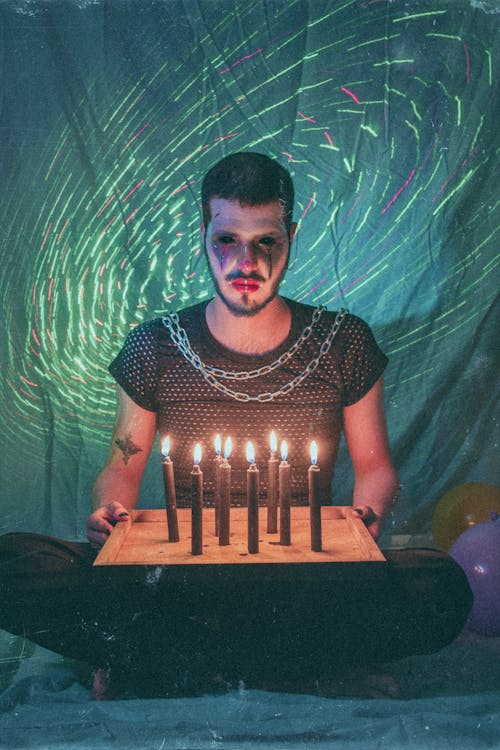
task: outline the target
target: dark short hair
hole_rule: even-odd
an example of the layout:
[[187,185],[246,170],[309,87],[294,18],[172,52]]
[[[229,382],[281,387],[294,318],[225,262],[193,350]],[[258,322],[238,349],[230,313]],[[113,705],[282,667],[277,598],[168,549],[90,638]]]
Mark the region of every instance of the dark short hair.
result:
[[225,157],[214,165],[207,173],[202,181],[201,196],[204,226],[207,227],[211,219],[209,200],[214,197],[237,201],[242,205],[254,206],[276,201],[282,202],[286,226],[289,231],[292,220],[294,199],[294,189],[292,180],[288,171],[275,160],[263,154],[254,152],[237,152]]

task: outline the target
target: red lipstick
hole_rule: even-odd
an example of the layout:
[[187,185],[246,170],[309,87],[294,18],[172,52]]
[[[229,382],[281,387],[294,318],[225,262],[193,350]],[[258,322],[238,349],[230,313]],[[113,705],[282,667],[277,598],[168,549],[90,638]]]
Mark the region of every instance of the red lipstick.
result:
[[236,291],[245,292],[253,292],[257,291],[260,287],[259,282],[254,279],[245,277],[238,277],[230,282]]

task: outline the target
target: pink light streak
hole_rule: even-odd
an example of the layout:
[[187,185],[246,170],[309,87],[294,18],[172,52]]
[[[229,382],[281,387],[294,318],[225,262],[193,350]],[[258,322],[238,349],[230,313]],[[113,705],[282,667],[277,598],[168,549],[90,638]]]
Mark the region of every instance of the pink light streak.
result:
[[315,124],[317,121],[311,117],[309,117],[303,114],[302,112],[298,111],[297,114],[303,119],[310,122]]
[[192,180],[182,185],[173,192],[172,195],[175,195],[182,191],[186,189],[195,183],[195,180]]
[[61,145],[55,157],[50,166],[46,175],[45,179],[48,179],[47,178],[53,170],[58,161],[60,160],[67,146],[67,141],[64,141]]
[[125,145],[121,150],[121,154],[122,153],[149,127],[150,123],[146,123]]
[[341,222],[342,223],[343,223],[350,217],[361,198],[364,192],[364,187],[361,192],[357,197],[352,207],[351,208],[344,217]]
[[470,76],[470,57],[467,45],[463,44],[464,48],[466,64],[466,84],[470,84],[471,81]]
[[29,381],[27,378],[22,375],[18,376],[27,384],[34,387],[39,387],[39,384]]
[[312,294],[321,286],[327,281],[327,280],[326,276],[325,278],[321,279],[318,283],[308,290],[308,291],[305,296],[306,297],[310,296]]
[[340,296],[345,292],[352,288],[353,287],[365,278],[367,277],[367,273],[363,273],[353,281],[349,284],[341,289],[334,295],[334,299]]
[[67,227],[69,223],[69,219],[67,219],[58,236],[57,237],[56,242],[56,246],[59,245],[61,239],[63,234]]
[[448,185],[456,176],[461,169],[467,165],[469,158],[473,158],[475,156],[477,149],[474,149],[469,155],[469,157],[466,157],[462,162],[446,180],[432,198],[433,203],[437,197],[443,192]]
[[397,199],[403,191],[409,184],[413,178],[415,174],[415,169],[412,169],[411,173],[403,185],[399,189],[384,208],[381,213],[384,214]]
[[147,90],[146,90],[136,99],[126,111],[125,114],[127,114],[135,107],[139,104],[146,95],[147,94]]
[[129,197],[135,193],[139,188],[141,186],[144,184],[144,180],[142,179],[135,185],[125,197],[123,200],[123,203],[127,201]]
[[127,225],[135,216],[139,210],[139,208],[136,208],[125,220],[125,225]]
[[116,194],[113,194],[99,211],[97,214],[97,218],[99,218],[106,209],[115,199],[118,193],[114,193]]
[[316,193],[313,193],[303,213],[301,218],[304,219],[311,207],[315,201],[316,195]]
[[218,72],[222,75],[230,71],[230,70],[243,62],[248,60],[252,58],[256,55],[263,52],[263,48],[258,48],[257,50],[244,56],[230,65],[229,67]]
[[35,282],[33,289],[33,295],[32,299],[33,305],[35,309],[35,325],[38,330],[40,328],[39,319],[39,311],[37,293],[37,283]]
[[50,232],[52,227],[52,222],[51,222],[48,227],[43,238],[42,244],[40,248],[40,252],[42,252],[44,249]]
[[111,219],[106,225],[99,235],[99,239],[102,237],[115,221],[117,217],[116,215],[111,218]]
[[33,400],[35,399],[34,395],[30,393],[23,388],[20,388],[19,391],[25,395],[27,397]]
[[353,100],[356,104],[360,105],[361,103],[357,96],[355,94],[345,87],[341,87],[341,90],[353,99]]
[[332,138],[328,132],[328,131],[324,131],[323,134],[327,140],[329,144],[333,149],[334,145]]

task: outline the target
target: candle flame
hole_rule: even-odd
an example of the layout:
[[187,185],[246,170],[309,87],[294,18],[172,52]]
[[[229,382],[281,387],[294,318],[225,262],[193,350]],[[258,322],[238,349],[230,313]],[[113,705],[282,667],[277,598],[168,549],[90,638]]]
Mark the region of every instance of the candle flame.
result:
[[270,450],[272,454],[276,454],[277,448],[278,443],[276,434],[273,430],[270,435]]
[[201,444],[197,443],[194,448],[194,464],[197,465],[201,462],[202,452]]
[[216,434],[214,442],[215,451],[216,455],[220,455],[221,453],[222,442],[220,434]]
[[163,439],[161,447],[161,452],[166,459],[169,456],[170,448],[170,440],[169,436],[168,436]]
[[288,447],[287,443],[284,439],[281,443],[281,457],[282,461],[286,461],[288,456]]
[[254,462],[255,464],[255,454],[253,444],[249,441],[246,446],[246,457],[248,462],[253,464]]
[[227,437],[225,441],[224,448],[224,457],[227,461],[228,460],[231,454],[232,446],[232,441],[230,437]]
[[312,466],[317,464],[318,456],[318,447],[316,441],[312,441],[310,445],[310,456]]

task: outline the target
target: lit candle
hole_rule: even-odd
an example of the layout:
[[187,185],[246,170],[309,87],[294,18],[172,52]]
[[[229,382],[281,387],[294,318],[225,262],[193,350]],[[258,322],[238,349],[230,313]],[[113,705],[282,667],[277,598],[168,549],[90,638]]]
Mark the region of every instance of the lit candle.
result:
[[291,494],[290,485],[290,466],[287,461],[288,451],[288,447],[286,441],[282,441],[281,446],[281,461],[279,465],[279,495],[280,517],[280,545],[291,545],[290,515]]
[[229,545],[230,529],[230,512],[231,490],[231,467],[229,461],[232,448],[232,442],[230,436],[225,440],[224,451],[224,457],[220,465],[220,495],[219,518],[219,545],[224,546]]
[[214,504],[215,526],[215,535],[219,535],[219,515],[221,495],[221,477],[220,468],[222,461],[221,451],[222,445],[221,436],[217,434],[214,441],[215,450],[214,465]]
[[200,444],[196,444],[194,450],[194,463],[191,475],[192,483],[191,487],[192,527],[192,555],[202,555],[202,516],[203,494],[203,474],[200,467],[201,455],[202,452]]
[[268,461],[268,475],[267,530],[268,533],[277,533],[277,500],[278,478],[278,459],[276,458],[277,444],[276,434],[272,430],[270,437],[270,457]]
[[250,441],[246,448],[246,457],[250,465],[247,471],[247,500],[248,522],[248,552],[251,554],[258,553],[259,549],[258,528],[258,507],[259,485],[259,471],[255,463],[255,457],[253,445]]
[[318,454],[318,450],[316,442],[312,441],[310,445],[310,454],[311,464],[308,470],[308,481],[309,497],[310,519],[311,547],[312,551],[322,551],[321,507],[320,496],[320,470],[317,464]]
[[167,436],[162,442],[161,451],[163,455],[162,467],[163,475],[165,500],[168,531],[168,542],[179,542],[179,535],[177,513],[175,484],[173,463],[169,456],[170,448],[170,440]]

